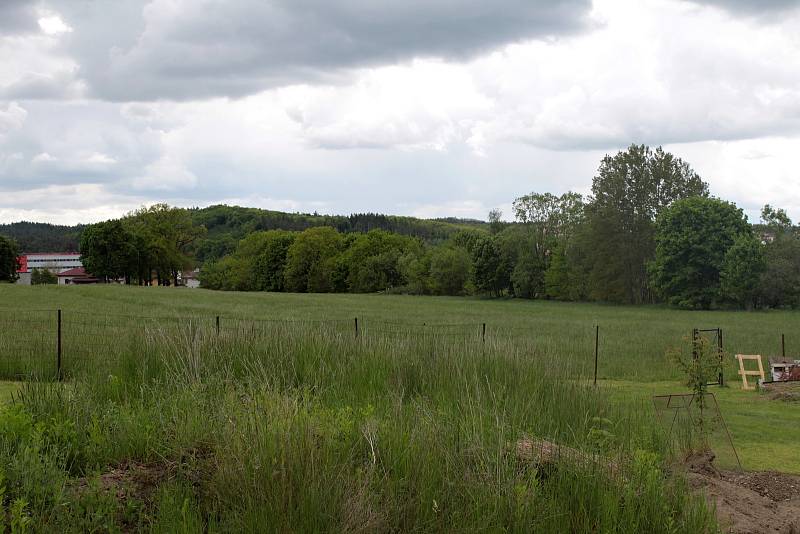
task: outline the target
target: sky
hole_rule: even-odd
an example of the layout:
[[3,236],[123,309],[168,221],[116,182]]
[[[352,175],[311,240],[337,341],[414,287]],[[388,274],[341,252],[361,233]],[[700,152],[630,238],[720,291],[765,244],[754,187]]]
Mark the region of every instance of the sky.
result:
[[280,210],[337,214],[376,212],[424,217],[486,218],[488,210],[499,207],[510,218],[513,198],[535,191],[588,193],[601,158],[635,143],[661,146],[687,161],[709,183],[712,194],[735,202],[756,222],[762,204],[783,207],[796,222],[800,217],[800,0],[307,0],[0,0],[0,223],[27,220],[64,224],[88,223],[115,217],[157,201],[185,207],[223,203]]

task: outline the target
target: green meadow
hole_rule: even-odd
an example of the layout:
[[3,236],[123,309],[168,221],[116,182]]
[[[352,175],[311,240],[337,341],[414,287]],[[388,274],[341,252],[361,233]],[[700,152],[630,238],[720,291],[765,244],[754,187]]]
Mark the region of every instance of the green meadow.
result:
[[[689,392],[664,353],[683,344],[693,328],[723,328],[728,386],[712,388],[744,469],[799,472],[797,404],[771,400],[760,393],[741,391],[732,354],[779,355],[783,332],[788,356],[799,352],[798,312],[688,312],[659,307],[632,307],[535,301],[411,296],[233,293],[154,287],[0,287],[0,456],[4,517],[34,531],[315,531],[714,532],[718,527],[706,504],[688,490],[679,469],[680,447],[659,422],[651,401],[654,394]],[[536,438],[571,447],[599,461],[535,464],[515,453],[519,440]],[[57,309],[61,309],[61,382],[56,378]],[[599,326],[598,386],[593,386],[595,327]],[[610,477],[601,464],[616,458],[623,473]],[[722,467],[734,468],[730,454],[719,454]]]

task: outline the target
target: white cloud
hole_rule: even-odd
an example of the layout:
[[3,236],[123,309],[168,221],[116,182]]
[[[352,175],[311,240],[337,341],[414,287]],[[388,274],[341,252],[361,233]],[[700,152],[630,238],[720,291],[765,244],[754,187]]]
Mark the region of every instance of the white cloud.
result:
[[[331,212],[376,211],[433,216],[483,216],[490,207],[507,206],[516,196],[535,190],[587,192],[601,156],[633,143],[664,144],[695,166],[716,192],[754,211],[761,203],[786,204],[794,218],[800,218],[796,170],[800,164],[800,61],[800,13],[783,0],[776,0],[768,21],[746,0],[720,9],[718,1],[638,0],[595,0],[590,13],[586,1],[573,2],[531,33],[497,8],[485,28],[470,16],[486,8],[486,2],[471,2],[458,14],[449,1],[391,4],[397,28],[364,25],[369,17],[381,17],[374,3],[350,0],[334,4],[262,2],[188,3],[184,0],[152,0],[144,11],[140,0],[122,0],[113,4],[43,0],[29,28],[30,10],[16,0],[14,32],[0,30],[0,207],[6,220],[24,203],[21,193],[56,187],[77,221],[100,213],[77,197],[91,193],[98,202],[117,207],[163,200],[181,205],[205,205],[223,201],[278,209]],[[298,23],[297,6],[335,19],[309,21],[309,28],[328,28],[330,33],[292,33],[290,48],[264,49],[287,36],[269,34],[261,25],[266,14]],[[445,25],[433,35],[407,32],[434,19]],[[516,12],[539,18],[523,1],[504,0]],[[352,36],[355,49],[344,51],[336,36]],[[422,9],[429,21],[404,16],[411,7]],[[360,8],[354,21],[340,17]]]
[[63,21],[61,17],[56,14],[49,14],[45,16],[38,18],[38,25],[45,34],[50,35],[59,35],[65,33],[69,33],[73,31],[73,29]]
[[1,103],[0,105],[0,141],[2,141],[5,134],[21,128],[24,124],[28,114],[26,109],[21,106],[16,102],[9,102],[4,109]]

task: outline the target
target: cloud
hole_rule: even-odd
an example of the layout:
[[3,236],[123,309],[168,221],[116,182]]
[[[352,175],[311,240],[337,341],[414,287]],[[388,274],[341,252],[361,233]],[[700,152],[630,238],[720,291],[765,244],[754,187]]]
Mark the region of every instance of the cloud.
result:
[[9,35],[29,33],[38,30],[38,26],[37,21],[38,15],[36,7],[37,2],[29,0],[3,0],[0,4],[0,35]]
[[80,3],[52,0],[48,3],[74,31],[69,37],[70,53],[81,64],[81,73],[96,97],[117,101],[169,99],[182,100],[220,96],[236,97],[283,85],[338,79],[344,70],[406,61],[420,56],[463,60],[511,42],[570,34],[585,28],[591,0],[500,0],[490,3],[479,0],[411,0],[400,2],[389,0],[242,0],[234,3],[215,0],[152,0],[143,9],[137,1]]
[[796,0],[690,0],[698,5],[708,5],[721,8],[733,13],[740,13],[765,17],[773,16],[773,15],[796,9],[800,6],[800,1]]
[[4,136],[10,132],[20,129],[25,123],[28,113],[26,109],[21,106],[16,102],[9,102],[4,109],[1,103],[0,105],[0,142],[4,140]]

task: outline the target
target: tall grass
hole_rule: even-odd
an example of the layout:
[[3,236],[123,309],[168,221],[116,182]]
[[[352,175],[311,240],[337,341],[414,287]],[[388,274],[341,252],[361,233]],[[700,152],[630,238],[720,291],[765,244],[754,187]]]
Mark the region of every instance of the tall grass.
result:
[[[210,322],[186,320],[176,324],[160,321],[141,325],[134,336],[123,330],[94,339],[93,357],[70,362],[67,383],[29,382],[15,403],[0,414],[0,465],[6,465],[7,504],[16,500],[38,530],[111,530],[128,527],[157,531],[283,532],[496,531],[541,532],[707,532],[716,528],[710,513],[666,467],[668,444],[646,412],[612,403],[583,379],[580,359],[555,357],[557,348],[532,339],[494,336],[481,343],[478,330],[453,328],[409,333],[368,321],[356,338],[350,322],[278,321],[228,322],[218,335]],[[598,461],[576,462],[566,459],[541,466],[518,456],[516,442],[524,437],[544,438],[579,450]],[[120,488],[104,489],[101,473],[133,462],[160,472],[152,492],[133,491],[120,498]],[[622,472],[611,477],[602,462],[613,457],[623,465]]]

